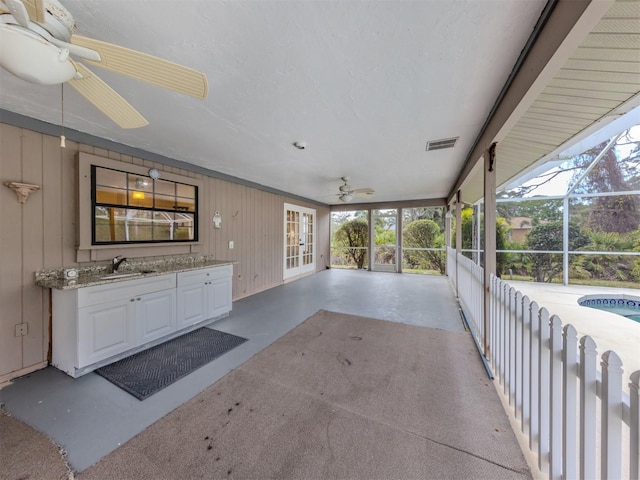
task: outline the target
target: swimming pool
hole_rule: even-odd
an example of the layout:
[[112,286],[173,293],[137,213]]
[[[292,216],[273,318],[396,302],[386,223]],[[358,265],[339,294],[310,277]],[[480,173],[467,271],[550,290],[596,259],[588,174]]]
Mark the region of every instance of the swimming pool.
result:
[[578,305],[605,311],[620,315],[632,320],[640,323],[640,297],[623,294],[624,295],[587,295],[578,299]]

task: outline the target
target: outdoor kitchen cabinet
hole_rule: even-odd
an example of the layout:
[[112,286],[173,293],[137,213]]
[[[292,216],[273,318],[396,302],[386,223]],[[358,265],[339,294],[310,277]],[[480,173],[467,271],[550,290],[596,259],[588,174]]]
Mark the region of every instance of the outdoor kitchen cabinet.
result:
[[232,308],[232,285],[233,267],[231,263],[217,266],[146,276],[142,275],[134,278],[65,289],[52,288],[52,365],[73,377],[78,377],[103,366],[181,335],[213,321],[227,316]]
[[232,301],[232,265],[223,266],[177,273],[177,310],[178,328],[189,326],[213,318],[219,317],[231,311]]
[[75,377],[109,362],[104,360],[120,358],[154,340],[173,333],[176,329],[176,278],[175,274],[170,274],[94,286],[72,290],[53,290],[53,310],[52,365]]

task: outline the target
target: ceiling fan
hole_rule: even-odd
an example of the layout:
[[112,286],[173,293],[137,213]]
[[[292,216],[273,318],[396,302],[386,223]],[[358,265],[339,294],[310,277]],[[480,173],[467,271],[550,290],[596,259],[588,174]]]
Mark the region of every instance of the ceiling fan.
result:
[[96,75],[82,64],[72,60],[72,56],[94,65],[181,93],[202,99],[206,99],[208,92],[207,78],[204,73],[144,53],[75,34],[75,22],[69,11],[57,0],[0,0],[0,66],[25,81],[45,85],[53,85],[67,83],[73,87],[98,109],[122,128],[138,128],[148,124],[147,120],[132,106]]
[[354,197],[369,198],[373,196],[375,192],[372,188],[366,188],[354,189],[348,184],[349,180],[349,177],[345,176],[340,179],[345,183],[339,187],[339,192],[338,197],[341,202],[346,203],[350,202]]

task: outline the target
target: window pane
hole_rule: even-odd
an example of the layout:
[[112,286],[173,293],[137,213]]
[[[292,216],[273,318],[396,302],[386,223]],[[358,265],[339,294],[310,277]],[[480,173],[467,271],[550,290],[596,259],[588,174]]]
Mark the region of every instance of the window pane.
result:
[[95,242],[118,242],[125,241],[126,237],[125,222],[124,222],[126,210],[121,208],[107,207],[96,207],[95,212]]
[[96,202],[99,203],[105,204],[126,205],[127,198],[126,195],[126,190],[106,187],[100,186],[96,186]]
[[175,206],[174,208],[179,211],[186,211],[195,212],[196,207],[195,203],[195,199],[179,198],[177,198],[176,201]]
[[[116,243],[170,241],[197,241],[196,220],[197,187],[164,180],[153,181],[147,176],[117,171],[95,166],[95,193],[94,218],[95,222],[94,243]],[[178,190],[182,196],[175,197]]]
[[103,168],[96,168],[96,185],[107,186],[121,188],[126,188],[127,184],[127,173]]
[[153,239],[157,241],[160,240],[173,240],[174,214],[167,212],[154,212],[153,217]]
[[192,214],[175,213],[173,240],[195,240],[195,216]]
[[175,196],[171,196],[161,195],[155,194],[155,208],[159,209],[174,210],[176,205],[176,201]]
[[176,194],[179,197],[183,197],[193,199],[195,199],[195,188],[194,186],[177,183],[176,186],[177,187]]
[[175,196],[176,188],[176,184],[173,182],[161,180],[155,180],[155,191],[157,194]]
[[152,212],[145,210],[128,209],[126,212],[126,218],[123,219],[125,232],[125,237],[126,241],[149,241],[153,240],[152,231]]
[[129,206],[138,207],[144,207],[151,208],[153,205],[153,197],[152,193],[147,192],[139,190],[133,190],[129,192]]
[[153,190],[153,184],[151,180],[147,177],[134,175],[135,174],[128,174],[128,186],[129,190],[138,190],[147,192],[151,193]]

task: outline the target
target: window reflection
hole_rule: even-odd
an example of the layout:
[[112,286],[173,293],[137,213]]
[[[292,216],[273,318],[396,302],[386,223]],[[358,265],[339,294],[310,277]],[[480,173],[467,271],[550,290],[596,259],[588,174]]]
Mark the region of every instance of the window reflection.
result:
[[93,244],[140,242],[152,242],[193,241],[197,240],[197,187],[166,180],[154,180],[146,176],[92,166],[94,210]]

